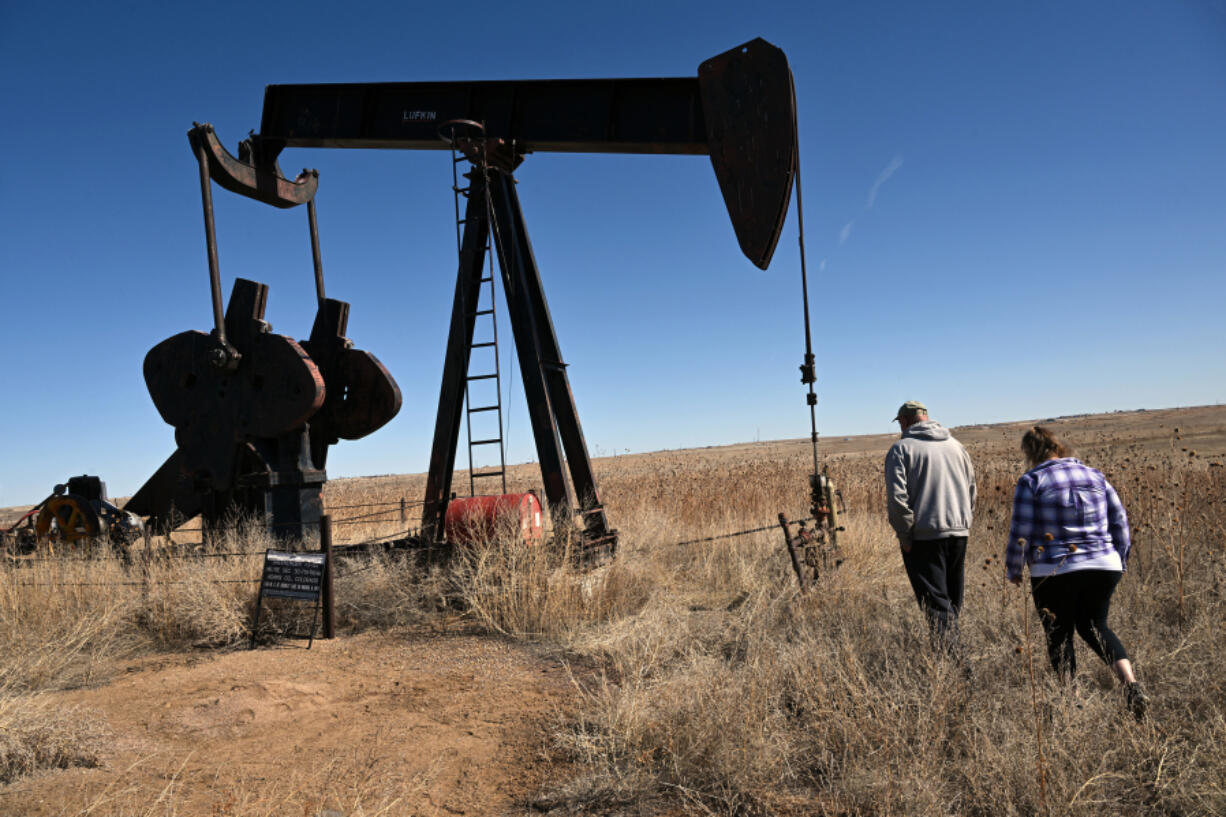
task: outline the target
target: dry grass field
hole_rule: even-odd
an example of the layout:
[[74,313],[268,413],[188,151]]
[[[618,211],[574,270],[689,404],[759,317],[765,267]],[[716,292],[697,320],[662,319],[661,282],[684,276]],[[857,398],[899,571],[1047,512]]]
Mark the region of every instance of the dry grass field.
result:
[[[342,638],[306,649],[272,635],[299,612],[289,605],[272,613],[261,650],[245,652],[258,558],[165,558],[128,565],[116,558],[11,562],[0,569],[0,813],[107,815],[414,815],[535,813],[633,815],[1226,815],[1226,467],[1226,408],[1205,407],[1058,419],[1047,423],[1118,488],[1134,527],[1134,556],[1113,604],[1112,619],[1154,701],[1149,718],[1139,723],[1126,713],[1119,688],[1082,645],[1079,683],[1061,688],[1049,671],[1027,591],[1004,583],[1001,563],[1024,423],[955,429],[977,466],[980,500],[969,549],[963,630],[972,676],[931,652],[884,511],[880,464],[892,435],[823,440],[823,457],[847,501],[844,565],[810,594],[798,594],[777,529],[689,544],[678,543],[771,525],[777,513],[805,515],[809,450],[803,440],[604,458],[595,462],[611,522],[621,531],[621,551],[613,564],[582,574],[549,552],[495,540],[431,571],[375,555],[341,564],[337,593]],[[326,489],[340,541],[362,541],[400,531],[399,500],[421,495],[422,477],[334,480]],[[513,469],[511,491],[533,488],[540,475],[527,464]],[[266,543],[236,532],[223,550],[260,550]],[[378,517],[348,506],[392,502]]]

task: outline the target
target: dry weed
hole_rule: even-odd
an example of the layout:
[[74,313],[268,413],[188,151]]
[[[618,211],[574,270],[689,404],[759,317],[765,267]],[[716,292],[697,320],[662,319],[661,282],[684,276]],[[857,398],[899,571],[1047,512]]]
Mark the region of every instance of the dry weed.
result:
[[[830,467],[856,511],[847,515],[846,563],[807,598],[794,592],[777,533],[682,546],[669,543],[751,527],[779,511],[804,508],[804,461],[743,463],[722,471],[710,463],[669,463],[657,476],[638,474],[636,486],[606,479],[606,491],[641,510],[637,517],[618,512],[624,546],[619,569],[651,576],[650,597],[636,611],[581,628],[555,628],[553,638],[569,652],[595,660],[603,673],[583,682],[584,712],[558,726],[556,748],[591,771],[553,791],[549,803],[581,812],[647,813],[661,801],[694,814],[1076,814],[1127,813],[1214,814],[1226,812],[1226,761],[1217,749],[1226,741],[1226,685],[1217,658],[1226,650],[1222,498],[1226,493],[1222,471],[1103,440],[1085,446],[1084,460],[1105,471],[1124,496],[1135,530],[1134,560],[1114,604],[1112,618],[1157,702],[1148,722],[1133,722],[1109,673],[1083,651],[1083,677],[1074,688],[1060,687],[1040,657],[1033,689],[1024,656],[1044,653],[1026,593],[1003,583],[1001,559],[1019,458],[1009,443],[972,450],[979,471],[981,502],[968,556],[967,601],[962,623],[973,675],[930,651],[882,506],[879,457],[840,457]],[[540,596],[523,598],[524,607],[540,608]],[[732,513],[723,498],[744,498]]]
[[7,783],[19,777],[45,769],[61,769],[76,766],[97,767],[107,734],[103,725],[87,713],[76,708],[68,709],[58,708],[36,695],[0,691],[0,783]]
[[[879,453],[834,455],[826,460],[847,501],[844,566],[824,576],[816,592],[798,595],[776,530],[678,545],[769,524],[780,510],[799,517],[807,506],[807,451],[778,445],[769,459],[748,448],[719,455],[695,452],[626,457],[600,462],[605,505],[622,535],[618,560],[593,572],[575,571],[564,556],[502,535],[461,550],[448,568],[428,570],[373,554],[338,569],[338,619],[350,630],[422,622],[459,601],[475,626],[506,636],[544,641],[580,663],[581,710],[558,720],[554,751],[586,770],[542,798],[536,807],[583,813],[639,813],[859,815],[1226,814],[1226,686],[1220,657],[1226,652],[1225,470],[1170,446],[1098,436],[1074,440],[1087,463],[1103,470],[1120,492],[1132,520],[1135,553],[1113,604],[1112,621],[1154,699],[1151,717],[1141,724],[1128,717],[1112,677],[1084,650],[1080,683],[1062,688],[1047,669],[1028,598],[1003,581],[1001,563],[1014,481],[1022,469],[1015,434],[1000,432],[999,441],[972,445],[981,496],[967,559],[967,596],[962,625],[973,675],[931,651],[885,518]],[[49,689],[101,680],[117,660],[146,650],[233,644],[244,639],[251,603],[259,559],[167,560],[148,569],[109,559],[0,568],[0,680],[10,689]],[[417,477],[329,485],[329,502],[380,502],[420,494]],[[348,814],[397,812],[381,792],[360,788],[333,800]],[[400,522],[357,522],[352,531],[387,536]],[[532,487],[533,469],[512,469],[512,491]],[[234,791],[233,813],[265,813]],[[133,583],[101,590],[83,585],[100,578]],[[1027,649],[1037,656],[1033,685],[1026,664]]]

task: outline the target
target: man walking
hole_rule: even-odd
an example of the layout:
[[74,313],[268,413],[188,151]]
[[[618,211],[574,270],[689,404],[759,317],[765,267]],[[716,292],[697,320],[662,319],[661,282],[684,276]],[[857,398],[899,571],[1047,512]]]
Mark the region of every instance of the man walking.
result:
[[900,407],[894,420],[900,423],[902,435],[885,456],[885,474],[889,520],[898,538],[906,570],[918,603],[925,612],[935,643],[956,656],[962,654],[957,623],[963,600],[965,554],[976,492],[973,466],[966,451],[947,429],[929,419],[925,404],[910,400]]

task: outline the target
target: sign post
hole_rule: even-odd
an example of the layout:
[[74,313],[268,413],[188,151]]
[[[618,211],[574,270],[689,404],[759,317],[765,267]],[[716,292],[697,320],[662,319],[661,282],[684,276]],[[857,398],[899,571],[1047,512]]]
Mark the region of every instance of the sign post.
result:
[[333,561],[332,556],[332,531],[330,515],[326,514],[321,517],[320,529],[321,551],[325,557],[325,567],[323,575],[322,592],[323,616],[323,636],[326,640],[335,638],[335,617]]
[[323,552],[309,553],[297,553],[268,549],[266,553],[253,624],[250,647],[254,650],[263,599],[268,598],[283,598],[303,601],[314,602],[308,645],[308,649],[312,645],[319,613],[325,572],[328,566],[327,554]]

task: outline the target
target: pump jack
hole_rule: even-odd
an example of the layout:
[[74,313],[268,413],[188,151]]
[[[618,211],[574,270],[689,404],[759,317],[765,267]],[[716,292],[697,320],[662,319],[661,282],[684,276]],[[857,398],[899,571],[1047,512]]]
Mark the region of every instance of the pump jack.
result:
[[[267,86],[260,129],[241,144],[237,159],[210,141],[211,127],[192,137],[198,154],[207,149],[214,179],[226,189],[283,208],[312,200],[317,179],[311,170],[291,181],[280,175],[278,156],[289,147],[458,150],[471,164],[458,272],[421,523],[421,540],[429,545],[441,539],[460,431],[483,265],[489,235],[499,262],[547,500],[558,520],[578,521],[582,556],[596,559],[615,551],[617,538],[606,517],[515,187],[514,171],[531,152],[575,152],[709,155],[742,252],[760,269],[769,265],[785,219],[797,166],[796,115],[791,72],[783,51],[758,38],[701,63],[696,77],[641,79],[282,85]],[[214,279],[214,357],[223,364],[236,359],[224,336],[218,283]]]

